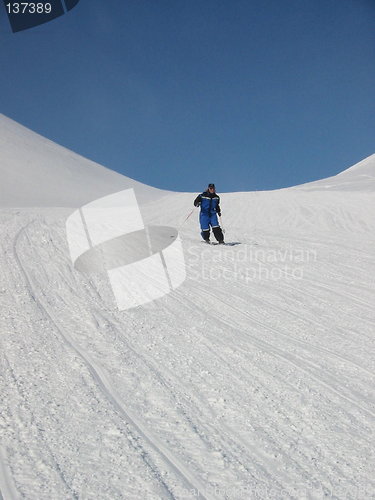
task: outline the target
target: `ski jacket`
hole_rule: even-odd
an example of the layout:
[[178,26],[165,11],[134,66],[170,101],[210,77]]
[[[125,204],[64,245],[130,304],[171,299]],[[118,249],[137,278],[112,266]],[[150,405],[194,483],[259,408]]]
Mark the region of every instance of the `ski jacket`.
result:
[[194,206],[201,206],[201,213],[206,214],[210,216],[216,213],[220,216],[221,215],[220,202],[220,197],[215,193],[211,193],[207,191],[198,195],[194,201]]

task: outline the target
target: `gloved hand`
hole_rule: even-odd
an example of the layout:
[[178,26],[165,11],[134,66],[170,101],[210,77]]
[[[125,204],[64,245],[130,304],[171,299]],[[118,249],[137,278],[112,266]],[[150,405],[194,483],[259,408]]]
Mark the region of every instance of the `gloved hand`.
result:
[[221,212],[218,212],[218,216],[221,217]]
[[200,202],[194,202],[194,206],[197,207],[201,206],[200,205]]

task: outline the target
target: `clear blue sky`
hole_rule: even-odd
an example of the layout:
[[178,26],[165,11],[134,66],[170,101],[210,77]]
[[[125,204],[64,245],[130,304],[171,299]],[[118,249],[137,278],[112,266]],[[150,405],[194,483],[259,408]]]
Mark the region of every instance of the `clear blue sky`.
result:
[[81,0],[78,6],[65,15],[47,24],[15,34],[11,32],[4,7],[0,4],[0,111],[41,134],[97,162],[150,185],[171,190],[199,192],[209,182],[215,182],[219,192],[285,187],[333,175],[375,152],[375,0]]

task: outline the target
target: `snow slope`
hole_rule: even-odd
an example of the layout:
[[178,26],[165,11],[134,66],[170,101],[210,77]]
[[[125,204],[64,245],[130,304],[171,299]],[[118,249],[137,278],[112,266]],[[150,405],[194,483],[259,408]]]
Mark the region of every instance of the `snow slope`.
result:
[[0,192],[0,207],[78,207],[95,199],[123,189],[133,187],[140,203],[151,197],[156,198],[164,195],[163,191],[143,184],[105,168],[70,151],[48,140],[0,114],[0,173],[1,177]]
[[375,171],[374,167],[375,159],[375,155],[373,155],[363,160],[352,167],[347,169],[335,176],[296,187],[299,189],[305,188],[310,190],[323,189],[346,191],[350,191],[375,192]]
[[[127,187],[133,182],[79,157],[1,117],[0,173],[2,185],[0,281],[1,323],[0,497],[7,499],[157,499],[177,498],[235,499],[374,498],[374,282],[374,156],[332,178],[278,191],[235,193],[222,195],[223,220],[227,241],[242,243],[232,247],[208,247],[200,242],[196,212],[180,227],[188,278],[177,290],[147,305],[124,311],[117,310],[104,274],[83,275],[72,267],[66,240],[65,222],[73,207]],[[140,185],[136,196],[143,196],[141,210],[148,223],[178,227],[189,213],[195,193],[166,193]],[[62,186],[52,193],[39,181],[49,175],[48,185]],[[27,161],[29,151],[33,151],[31,164]]]

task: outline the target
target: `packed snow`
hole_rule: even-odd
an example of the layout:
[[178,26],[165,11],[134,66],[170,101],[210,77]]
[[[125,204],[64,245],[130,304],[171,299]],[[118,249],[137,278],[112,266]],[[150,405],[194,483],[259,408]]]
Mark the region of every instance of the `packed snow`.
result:
[[[375,497],[374,464],[374,391],[375,155],[331,178],[283,190],[221,194],[225,241],[239,244],[232,246],[208,246],[200,241],[197,208],[189,218],[194,198],[210,179],[203,179],[196,193],[175,193],[155,189],[114,173],[63,148],[0,115],[1,236],[0,277],[1,318],[0,499],[82,499],[321,499],[325,498],[366,500]],[[182,241],[187,279],[171,293],[143,305],[121,311],[116,306],[105,273],[82,273],[73,266],[67,242],[66,219],[87,202],[133,187],[146,225],[178,228]]]

